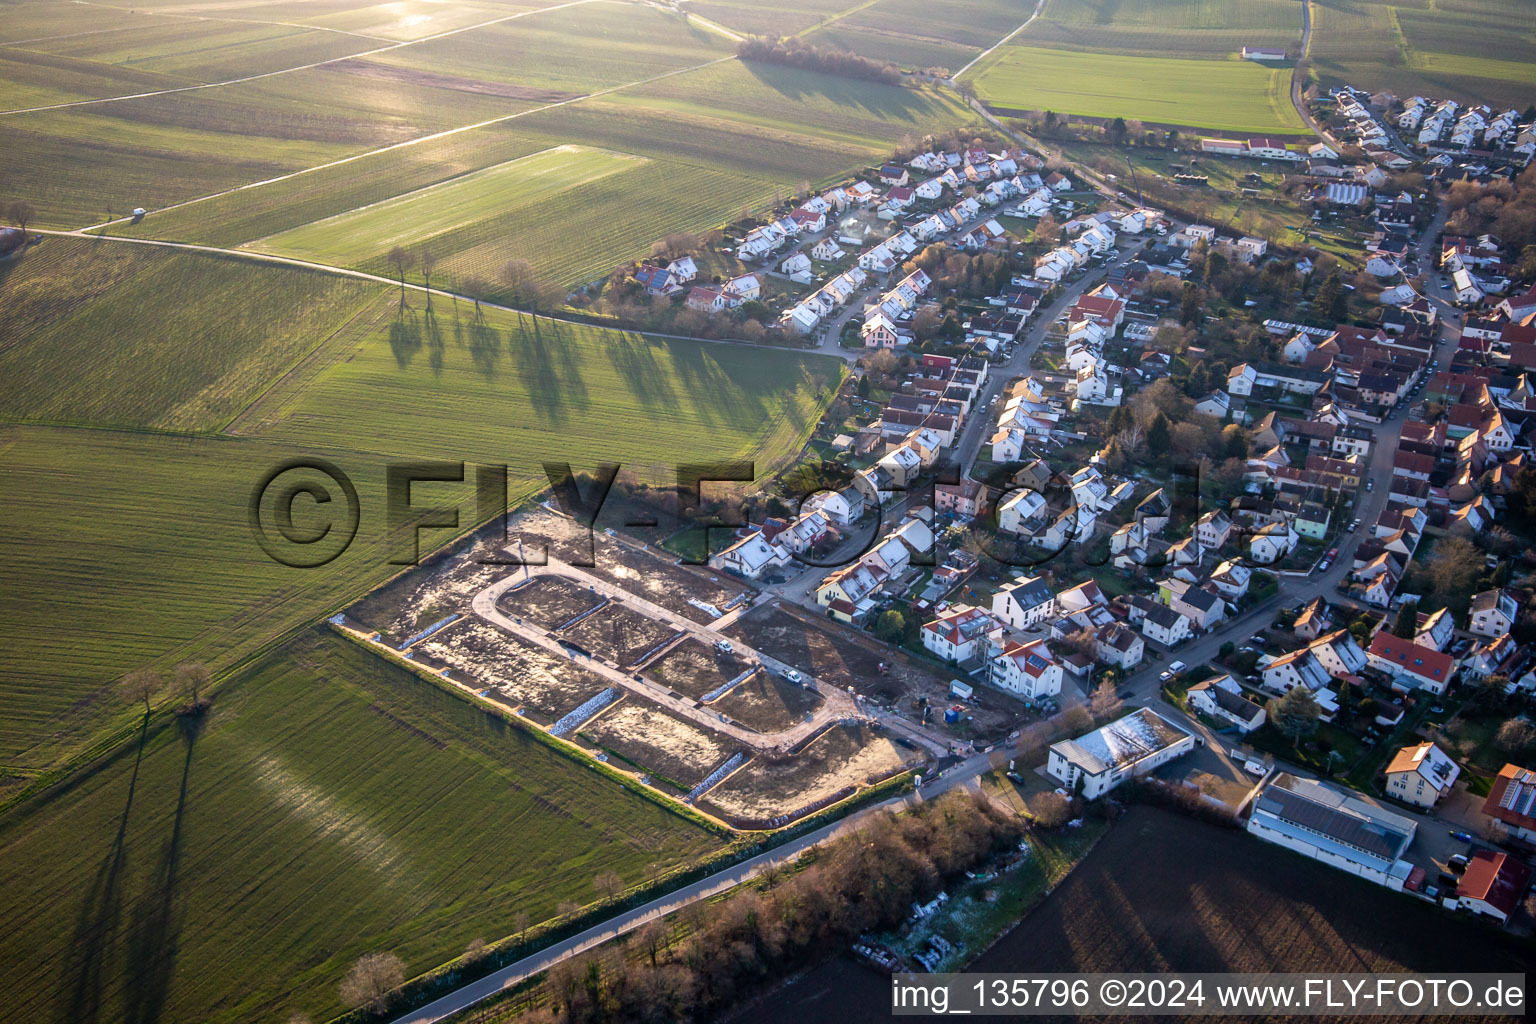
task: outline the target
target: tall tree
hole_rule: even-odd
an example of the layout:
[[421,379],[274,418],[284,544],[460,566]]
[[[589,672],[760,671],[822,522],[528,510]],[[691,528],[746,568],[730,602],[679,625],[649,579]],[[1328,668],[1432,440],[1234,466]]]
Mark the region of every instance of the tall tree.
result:
[[177,666],[173,673],[173,682],[176,693],[192,708],[196,709],[202,706],[202,692],[206,690],[212,676],[207,665],[196,662],[187,662]]
[[1321,709],[1309,690],[1304,686],[1295,686],[1281,697],[1273,698],[1265,704],[1268,719],[1280,733],[1298,747],[1302,739],[1315,733],[1321,714]]
[[1172,437],[1172,429],[1169,419],[1160,409],[1152,420],[1148,427],[1146,440],[1148,448],[1155,457],[1160,457],[1166,455],[1171,447]]
[[414,256],[404,246],[395,246],[390,251],[387,258],[389,262],[396,270],[400,285],[400,308],[404,309],[406,305],[405,275],[414,265]]
[[339,986],[339,993],[342,1003],[352,1009],[366,1008],[377,1015],[387,1006],[389,993],[404,982],[404,964],[394,953],[371,953],[359,958]]
[[428,315],[432,314],[431,276],[438,261],[436,254],[428,246],[423,245],[419,251],[418,261],[427,290],[426,294],[427,300],[426,310]]
[[143,702],[146,717],[151,711],[151,699],[164,688],[164,679],[159,673],[149,668],[140,668],[128,673],[119,682],[119,692],[126,701],[133,703]]

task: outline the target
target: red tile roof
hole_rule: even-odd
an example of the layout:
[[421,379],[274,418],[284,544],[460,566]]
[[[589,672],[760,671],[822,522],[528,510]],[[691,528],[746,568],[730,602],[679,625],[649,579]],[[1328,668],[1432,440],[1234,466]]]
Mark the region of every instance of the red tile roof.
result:
[[1449,682],[1454,666],[1454,659],[1446,654],[1385,632],[1379,632],[1373,639],[1369,649],[1371,655],[1392,663],[1408,674],[1443,685]]
[[1482,901],[1508,917],[1517,907],[1531,878],[1531,868],[1505,853],[1479,849],[1472,857],[1468,867],[1457,887],[1458,896]]

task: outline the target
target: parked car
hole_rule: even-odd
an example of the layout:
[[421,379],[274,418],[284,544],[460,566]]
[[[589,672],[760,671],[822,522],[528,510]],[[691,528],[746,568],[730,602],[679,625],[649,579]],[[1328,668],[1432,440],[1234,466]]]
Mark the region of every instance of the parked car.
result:
[[1243,767],[1245,771],[1252,775],[1262,777],[1265,773],[1266,769],[1262,762],[1249,760],[1244,763]]
[[725,654],[729,654],[733,653],[733,646],[729,640],[721,638],[715,642],[715,646],[718,651]]
[[791,683],[798,684],[802,682],[802,676],[795,668],[789,668],[784,674],[785,679]]
[[1339,547],[1332,547],[1327,553],[1326,557],[1330,560],[1337,559],[1339,552]]
[[1325,558],[1319,563],[1317,572],[1326,572],[1331,566],[1332,562],[1331,558]]
[[1463,854],[1456,854],[1447,859],[1447,865],[1453,872],[1460,873],[1464,872],[1469,865],[1469,858]]
[[1374,490],[1374,479],[1367,479],[1366,484],[1366,488],[1368,492],[1369,492]]
[[1451,837],[1460,841],[1469,843],[1473,841],[1473,836],[1466,832],[1462,831],[1451,830],[1449,833]]

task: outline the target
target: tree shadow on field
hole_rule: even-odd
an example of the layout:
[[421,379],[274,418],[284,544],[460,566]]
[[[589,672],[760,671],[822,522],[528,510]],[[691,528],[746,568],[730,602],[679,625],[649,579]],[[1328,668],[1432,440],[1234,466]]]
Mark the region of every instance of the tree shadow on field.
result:
[[626,331],[619,335],[616,341],[608,347],[609,357],[620,377],[630,388],[641,405],[648,409],[675,407],[688,396],[679,396],[673,385],[673,371],[662,366],[656,355],[657,344],[638,333]]
[[493,378],[497,372],[502,355],[502,337],[498,331],[482,320],[469,324],[469,352],[474,365],[481,374],[488,379]]
[[128,863],[127,830],[148,735],[149,719],[147,713],[142,724],[136,756],[118,829],[81,907],[68,951],[60,1019],[76,1024],[92,1024],[100,1020],[103,979],[110,946],[121,916],[122,904],[121,887]]
[[425,317],[425,332],[429,358],[429,363],[434,375],[441,375],[444,366],[445,350],[445,343],[439,320],[435,314],[429,312]]
[[403,310],[391,324],[388,330],[389,344],[400,369],[406,369],[422,346],[423,340],[423,330],[420,321],[413,315],[409,315]]
[[122,1020],[127,1024],[156,1024],[161,1018],[178,955],[181,923],[179,868],[185,834],[184,825],[193,752],[204,721],[202,712],[184,714],[177,722],[185,747],[183,771],[170,835],[163,848],[156,876],[135,908],[128,932],[128,959]]
[[559,425],[566,422],[573,407],[586,408],[589,403],[583,370],[571,352],[575,339],[569,335],[565,324],[519,313],[520,330],[517,336],[524,350],[513,354],[534,412],[541,423]]

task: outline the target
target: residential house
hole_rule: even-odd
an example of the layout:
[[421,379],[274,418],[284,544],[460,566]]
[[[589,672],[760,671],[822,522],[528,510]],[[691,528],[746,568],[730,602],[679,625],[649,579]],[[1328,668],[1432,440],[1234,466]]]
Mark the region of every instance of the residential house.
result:
[[1005,585],[992,597],[991,614],[1000,621],[1017,630],[1028,629],[1051,618],[1055,611],[1056,603],[1055,595],[1042,577],[1026,576]]
[[1519,603],[1509,591],[1504,589],[1494,589],[1481,592],[1472,597],[1468,630],[1482,637],[1496,637],[1509,633],[1514,626],[1519,613]]
[[1051,744],[1045,771],[1068,789],[1078,791],[1087,799],[1097,798],[1127,779],[1144,775],[1194,748],[1195,737],[1148,708],[1141,708],[1084,736]]
[[1192,636],[1190,619],[1182,613],[1164,605],[1154,603],[1148,607],[1141,624],[1142,635],[1166,647],[1173,647]]
[[992,638],[1000,636],[1004,626],[982,609],[966,605],[956,605],[923,626],[921,634],[924,647],[939,658],[958,663],[964,663],[985,654]]
[[1037,700],[1058,695],[1061,691],[1063,672],[1062,666],[1042,640],[1038,639],[1023,643],[1012,640],[1004,641],[1001,651],[989,660],[989,678],[993,685],[1029,700]]
[[1188,703],[1198,711],[1218,720],[1234,724],[1241,735],[1246,735],[1261,726],[1266,720],[1265,708],[1245,695],[1241,687],[1226,673],[1191,686],[1187,692]]
[[772,569],[786,566],[792,558],[790,552],[780,545],[769,543],[764,537],[762,530],[753,532],[737,541],[729,547],[709,558],[708,563],[715,571],[728,572],[754,579]]
[[1101,625],[1095,632],[1095,655],[1097,660],[1125,671],[1135,668],[1144,658],[1145,646],[1142,637],[1124,623],[1116,621]]
[[1493,918],[1507,925],[1523,903],[1532,878],[1531,868],[1508,852],[1480,849],[1473,853],[1468,865],[1456,887],[1456,900],[1458,907],[1480,915]]
[[1400,748],[1385,770],[1387,795],[1420,808],[1430,808],[1453,787],[1459,775],[1460,769],[1456,762],[1433,742],[1426,741]]
[[1436,695],[1444,694],[1454,671],[1454,660],[1448,655],[1382,631],[1375,634],[1367,653],[1370,666],[1389,677],[1395,689],[1403,690],[1422,689]]
[[1528,843],[1536,844],[1536,771],[1507,762],[1498,774],[1482,807],[1482,813],[1491,818],[1504,830],[1514,837]]

